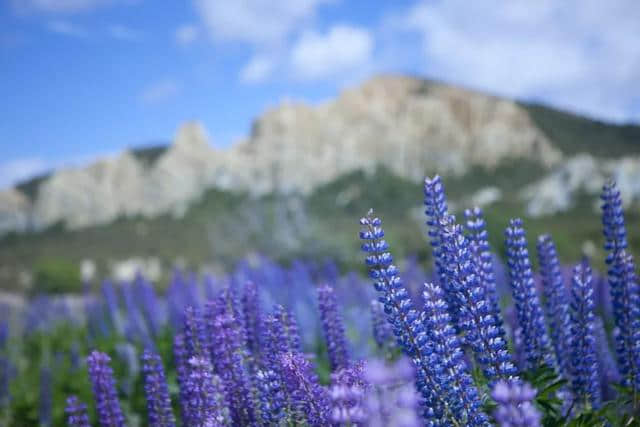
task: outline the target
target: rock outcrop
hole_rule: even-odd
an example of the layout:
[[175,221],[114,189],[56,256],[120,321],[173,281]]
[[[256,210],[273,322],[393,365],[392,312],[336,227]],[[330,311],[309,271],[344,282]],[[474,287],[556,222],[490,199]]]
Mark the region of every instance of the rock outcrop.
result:
[[[473,167],[493,168],[506,161],[533,160],[548,168],[558,166],[562,156],[542,131],[535,126],[525,109],[514,102],[468,90],[409,77],[395,76],[379,76],[354,89],[347,90],[334,100],[315,106],[288,102],[268,111],[254,123],[251,135],[228,149],[214,149],[202,125],[188,122],[179,129],[172,145],[151,164],[142,163],[130,152],[99,161],[85,168],[64,169],[54,173],[40,185],[35,199],[30,201],[14,189],[0,194],[0,231],[25,229],[31,224],[38,229],[63,221],[71,229],[106,223],[122,216],[142,215],[147,217],[168,213],[179,216],[210,187],[241,191],[257,195],[274,191],[307,193],[345,173],[359,169],[370,171],[380,164],[400,176],[419,182],[427,174],[461,175]],[[544,209],[533,206],[532,210],[541,213]],[[564,201],[553,201],[559,207]]]
[[599,208],[598,196],[606,179],[615,179],[625,207],[640,201],[640,157],[628,157],[606,161],[599,160],[588,154],[582,153],[568,159],[545,177],[525,188],[521,194],[526,204],[526,210],[529,216],[539,216],[550,215],[567,210],[573,207],[580,195],[586,195],[593,199],[594,210]]

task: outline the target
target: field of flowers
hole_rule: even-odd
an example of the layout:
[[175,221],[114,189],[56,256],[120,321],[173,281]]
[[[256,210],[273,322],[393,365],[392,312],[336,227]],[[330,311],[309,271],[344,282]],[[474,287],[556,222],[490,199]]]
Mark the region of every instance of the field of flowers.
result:
[[[607,254],[605,273],[596,272],[586,257],[569,266],[560,265],[552,236],[537,236],[535,253],[539,268],[534,272],[523,221],[513,218],[504,232],[505,260],[494,255],[503,248],[490,248],[483,212],[475,207],[458,219],[449,212],[443,184],[438,176],[424,181],[424,205],[434,265],[427,269],[412,259],[393,261],[393,241],[385,240],[382,221],[370,210],[360,221],[359,237],[368,278],[356,272],[342,273],[329,261],[298,260],[285,267],[262,257],[244,260],[225,276],[201,276],[177,269],[164,290],[140,276],[130,283],[103,282],[97,292],[88,285],[85,294],[76,298],[36,296],[22,312],[0,310],[0,426],[139,426],[420,426],[640,426],[640,293],[633,256],[629,253],[621,199],[614,182],[606,184],[602,193],[603,244]],[[354,240],[358,229],[354,217]]]

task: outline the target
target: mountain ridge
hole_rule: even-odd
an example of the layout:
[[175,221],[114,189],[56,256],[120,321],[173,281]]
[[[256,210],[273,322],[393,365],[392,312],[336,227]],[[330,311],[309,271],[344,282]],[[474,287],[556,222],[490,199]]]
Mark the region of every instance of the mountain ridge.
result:
[[[505,162],[535,161],[550,175],[566,166],[568,159],[581,154],[582,149],[572,150],[575,145],[601,157],[640,155],[640,143],[628,142],[640,139],[640,127],[609,125],[564,113],[430,80],[396,75],[381,75],[340,93],[337,98],[315,105],[287,102],[266,111],[254,121],[248,137],[224,150],[212,147],[205,129],[198,122],[189,122],[180,127],[171,145],[129,149],[112,158],[99,160],[86,167],[59,170],[48,176],[33,179],[4,192],[4,204],[0,211],[0,232],[38,230],[60,223],[74,229],[108,223],[122,216],[152,217],[167,214],[179,217],[209,189],[246,192],[256,196],[273,192],[309,194],[316,188],[355,170],[373,171],[382,166],[401,177],[418,183],[427,172],[459,177],[476,167],[492,170]],[[532,177],[532,184],[549,185],[542,175]],[[529,190],[525,198],[537,198],[536,190]],[[541,204],[541,200],[526,200],[531,205]],[[563,199],[555,208],[562,208],[568,203]],[[572,137],[584,141],[572,144]]]

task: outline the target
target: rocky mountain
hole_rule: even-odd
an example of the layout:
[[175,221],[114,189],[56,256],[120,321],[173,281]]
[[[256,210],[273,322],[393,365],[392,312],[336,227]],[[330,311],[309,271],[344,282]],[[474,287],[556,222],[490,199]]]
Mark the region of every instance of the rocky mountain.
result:
[[[640,146],[633,128],[611,138],[621,159],[607,159],[577,152],[567,141],[582,128],[608,136],[616,127],[599,125],[593,121],[578,122],[570,116],[461,88],[410,77],[385,75],[374,78],[355,88],[344,91],[335,99],[315,106],[289,102],[266,112],[256,120],[249,137],[224,150],[214,148],[203,126],[195,121],[182,125],[170,146],[149,151],[140,150],[126,151],[117,156],[99,160],[86,167],[60,170],[33,183],[0,192],[0,232],[44,229],[60,222],[71,230],[108,223],[123,217],[151,218],[165,213],[178,218],[210,188],[246,193],[255,196],[272,193],[305,195],[345,174],[358,170],[370,173],[380,166],[405,179],[418,183],[428,172],[460,177],[473,169],[493,170],[500,165],[525,161],[538,164],[546,176],[531,176],[533,184],[522,191],[522,198],[530,215],[545,215],[568,209],[578,192],[596,193],[606,176],[615,175],[631,200],[640,198],[640,186],[635,183],[640,171],[640,157],[630,157]],[[601,152],[596,140],[586,150]]]
[[267,112],[255,122],[250,136],[227,150],[214,149],[202,125],[194,122],[184,124],[177,132],[173,144],[146,162],[130,150],[112,158],[102,159],[87,167],[59,170],[39,183],[30,196],[18,188],[1,192],[0,230],[5,231],[45,228],[61,222],[72,229],[111,222],[117,218],[135,216],[151,217],[166,213],[179,216],[210,187],[259,195],[274,192],[307,194],[319,185],[327,183],[346,173],[360,169],[371,171],[381,164],[399,176],[415,181],[420,181],[428,170],[448,175],[462,175],[472,167],[494,168],[504,160],[533,159],[548,168],[558,163],[562,156],[543,132],[535,126],[526,110],[514,102],[467,90],[414,78],[382,75],[343,93],[337,99],[315,106],[289,102]]

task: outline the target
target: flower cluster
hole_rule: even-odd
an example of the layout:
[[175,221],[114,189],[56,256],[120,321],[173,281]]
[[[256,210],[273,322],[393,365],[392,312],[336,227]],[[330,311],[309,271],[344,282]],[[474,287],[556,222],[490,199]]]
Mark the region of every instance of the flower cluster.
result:
[[[122,285],[104,282],[101,299],[87,292],[83,299],[88,327],[63,329],[73,336],[73,352],[62,354],[53,338],[38,350],[33,383],[41,389],[31,406],[12,405],[7,395],[8,362],[15,342],[8,335],[3,313],[0,325],[0,424],[6,414],[24,412],[29,417],[40,416],[40,425],[59,425],[63,416],[71,427],[87,427],[93,418],[100,426],[146,425],[164,427],[185,426],[406,426],[491,426],[590,425],[631,425],[640,404],[640,289],[633,260],[629,252],[620,194],[611,182],[603,190],[603,221],[608,274],[601,282],[585,258],[570,275],[561,264],[552,237],[544,234],[537,239],[538,270],[534,273],[522,220],[512,219],[505,232],[506,269],[492,251],[483,212],[478,208],[466,210],[462,224],[450,213],[441,179],[437,176],[424,180],[425,209],[435,272],[423,271],[419,256],[411,260],[402,275],[389,250],[380,218],[371,211],[361,220],[360,238],[369,280],[353,273],[342,276],[333,263],[310,264],[297,260],[286,268],[264,259],[258,268],[246,261],[224,276],[202,280],[177,269],[164,296],[141,276]],[[98,346],[103,351],[92,351],[86,360],[90,381],[65,384],[66,411],[54,406],[62,399],[53,392],[63,376],[84,369],[77,356]],[[30,306],[25,329],[43,342],[49,315],[38,318],[37,311],[55,312],[44,297]],[[133,412],[144,408],[142,390],[146,398],[146,419]],[[89,383],[94,397],[89,406],[80,401],[90,394]],[[609,286],[612,301],[603,299]],[[120,373],[117,385],[113,371]]]
[[507,251],[507,261],[511,287],[519,324],[521,328],[527,369],[534,369],[543,364],[555,367],[555,357],[551,350],[547,329],[534,281],[532,268],[527,247],[526,235],[520,219],[511,219],[505,233],[505,244]]
[[504,427],[541,427],[541,418],[540,414],[533,404],[533,400],[536,395],[536,391],[529,385],[511,381],[510,382],[500,381],[494,387],[491,395],[498,405],[494,415],[499,426]]

